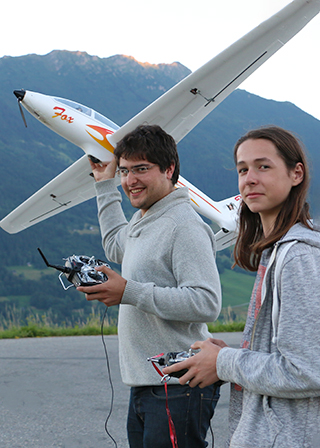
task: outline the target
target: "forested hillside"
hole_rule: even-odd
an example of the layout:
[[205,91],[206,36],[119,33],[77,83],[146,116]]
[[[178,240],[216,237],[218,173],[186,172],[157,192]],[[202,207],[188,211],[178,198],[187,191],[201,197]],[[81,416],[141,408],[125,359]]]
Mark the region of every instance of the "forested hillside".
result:
[[[20,57],[5,57],[0,59],[0,128],[1,181],[0,186],[0,218],[2,218],[25,199],[82,155],[82,151],[53,133],[26,112],[28,128],[24,127],[13,90],[22,88],[74,100],[93,108],[121,125],[191,72],[180,64],[160,65],[142,64],[132,58],[118,55],[110,58],[102,59],[79,52],[54,51],[45,56],[31,55]],[[91,305],[85,303],[76,291],[63,292],[57,278],[44,264],[37,251],[40,246],[50,262],[58,264],[62,262],[62,258],[74,254],[84,254],[104,258],[97,221],[95,201],[91,200],[57,216],[15,235],[10,235],[0,229],[1,266],[2,272],[0,283],[0,313],[7,316],[13,305],[24,315],[31,309],[49,311],[57,322],[91,314]],[[181,174],[212,198],[218,200],[237,193],[236,173],[233,169],[232,148],[237,138],[247,130],[261,125],[274,124],[290,129],[299,135],[309,150],[313,167],[320,167],[319,158],[320,122],[290,103],[280,103],[261,98],[242,90],[237,90],[194,129],[178,146],[181,162]],[[230,269],[232,263],[228,251],[218,257],[220,270]],[[320,182],[314,174],[312,203],[317,206],[317,193]],[[133,211],[125,199],[125,208],[128,215]],[[39,269],[43,269],[42,279]]]

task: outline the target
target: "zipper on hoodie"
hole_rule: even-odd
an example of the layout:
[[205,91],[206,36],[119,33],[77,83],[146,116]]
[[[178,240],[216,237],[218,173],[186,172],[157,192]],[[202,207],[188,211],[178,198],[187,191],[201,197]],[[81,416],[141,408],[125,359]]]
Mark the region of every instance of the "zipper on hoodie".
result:
[[250,350],[252,350],[252,345],[253,345],[256,328],[257,322],[259,318],[261,311],[263,304],[264,306],[266,293],[266,288],[263,288],[263,286],[265,283],[268,274],[276,258],[276,254],[278,249],[279,243],[279,241],[274,244],[274,245],[268,264],[266,270],[263,280],[263,282],[262,289],[261,294],[263,294],[263,297],[261,297],[261,306],[256,318],[254,324],[251,337],[250,340]]

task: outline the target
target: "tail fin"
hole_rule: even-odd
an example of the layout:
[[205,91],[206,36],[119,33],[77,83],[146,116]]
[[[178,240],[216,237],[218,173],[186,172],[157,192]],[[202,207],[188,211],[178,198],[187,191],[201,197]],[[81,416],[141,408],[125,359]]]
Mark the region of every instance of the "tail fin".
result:
[[211,199],[181,176],[180,177],[175,187],[188,187],[192,206],[198,213],[208,218],[218,224],[221,229],[216,235],[217,245],[217,250],[221,250],[235,243],[237,235],[238,209],[241,202],[241,197],[239,194],[223,200],[216,202]]

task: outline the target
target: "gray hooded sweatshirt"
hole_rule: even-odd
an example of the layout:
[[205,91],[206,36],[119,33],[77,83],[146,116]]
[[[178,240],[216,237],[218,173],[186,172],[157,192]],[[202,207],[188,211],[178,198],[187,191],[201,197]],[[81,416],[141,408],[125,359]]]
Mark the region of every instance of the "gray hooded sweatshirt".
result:
[[[213,321],[218,317],[221,307],[221,293],[219,277],[215,260],[215,238],[212,230],[191,207],[187,188],[179,188],[157,202],[142,216],[139,209],[128,223],[121,208],[121,198],[114,179],[96,183],[99,218],[104,249],[108,259],[122,265],[122,275],[127,281],[119,312],[118,329],[120,365],[123,382],[130,386],[141,386],[160,385],[160,377],[147,358],[165,352],[188,350],[193,342],[211,337],[205,322]],[[178,383],[177,379],[172,378],[169,384]]]
[[[230,448],[320,448],[320,233],[297,224],[271,249],[265,250],[260,261],[265,268],[261,296],[261,306],[257,316],[250,317],[250,310],[244,334],[248,342],[242,349],[223,348],[219,353],[217,361],[217,370],[219,378],[237,384],[232,386],[230,405],[230,419],[231,439]],[[254,290],[260,288],[258,274]],[[297,242],[289,247],[289,242]],[[286,248],[290,247],[283,258]]]

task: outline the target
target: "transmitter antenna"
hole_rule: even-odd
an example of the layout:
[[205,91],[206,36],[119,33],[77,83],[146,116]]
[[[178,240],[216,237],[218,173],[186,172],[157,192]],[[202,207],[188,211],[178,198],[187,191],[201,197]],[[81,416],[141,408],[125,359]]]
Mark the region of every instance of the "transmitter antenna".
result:
[[46,267],[51,267],[56,269],[64,273],[70,273],[72,270],[72,268],[64,266],[59,265],[55,265],[49,264],[49,263],[43,253],[39,247],[38,250],[45,263],[48,266]]

